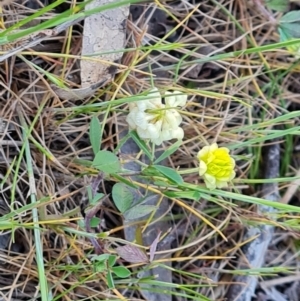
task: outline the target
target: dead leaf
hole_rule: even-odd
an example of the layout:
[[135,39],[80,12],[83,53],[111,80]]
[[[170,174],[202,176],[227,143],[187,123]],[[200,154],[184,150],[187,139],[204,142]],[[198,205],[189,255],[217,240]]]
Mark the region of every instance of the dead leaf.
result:
[[[85,19],[83,35],[82,54],[83,56],[90,55],[102,61],[91,61],[84,59],[81,60],[81,74],[82,88],[91,87],[89,86],[104,80],[110,81],[114,76],[117,70],[109,63],[119,63],[123,54],[121,50],[125,48],[126,26],[126,20],[129,14],[129,5],[107,10],[90,16]],[[86,6],[86,11],[106,4],[116,2],[111,0],[95,0]],[[94,53],[103,53],[105,52],[112,52],[114,53],[93,55]]]
[[66,100],[81,100],[85,98],[89,97],[94,94],[101,87],[106,83],[107,83],[107,80],[102,80],[100,81],[87,87],[76,89],[64,89],[57,86],[51,85],[52,88],[56,95],[60,98]]
[[159,241],[161,233],[161,232],[160,230],[157,236],[153,242],[152,243],[150,247],[150,262],[152,262],[154,258],[157,247],[157,245]]
[[126,245],[124,246],[120,246],[116,248],[116,251],[119,256],[125,260],[131,263],[145,263],[149,262],[149,260],[146,254],[139,248],[135,246],[130,245]]

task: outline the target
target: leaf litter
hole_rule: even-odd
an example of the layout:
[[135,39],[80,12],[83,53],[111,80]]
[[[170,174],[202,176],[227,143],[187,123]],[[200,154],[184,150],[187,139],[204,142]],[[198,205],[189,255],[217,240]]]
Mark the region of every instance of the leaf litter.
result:
[[[91,184],[90,167],[78,163],[75,159],[92,160],[93,154],[88,135],[88,126],[92,113],[98,113],[103,129],[102,150],[113,151],[125,126],[120,107],[106,115],[105,110],[94,106],[100,100],[107,101],[112,99],[112,95],[135,95],[149,88],[153,81],[163,89],[170,86],[190,91],[188,113],[184,118],[185,142],[165,163],[170,168],[195,168],[194,157],[199,148],[199,136],[204,141],[212,141],[217,138],[222,144],[239,143],[262,133],[236,132],[230,130],[249,125],[249,120],[255,124],[263,119],[272,120],[278,112],[299,110],[299,71],[297,66],[291,67],[294,58],[283,50],[264,52],[264,57],[255,54],[241,55],[231,59],[218,59],[205,64],[194,62],[208,55],[220,55],[233,51],[250,48],[246,35],[242,36],[232,16],[241,24],[245,31],[251,31],[251,37],[259,45],[278,43],[278,34],[253,2],[219,1],[222,9],[213,1],[183,1],[165,2],[158,6],[153,3],[141,4],[137,10],[133,7],[128,23],[127,44],[129,48],[146,46],[151,47],[162,41],[161,49],[170,43],[179,43],[170,50],[161,50],[157,47],[143,52],[131,51],[124,53],[122,62],[110,61],[115,64],[134,65],[134,69],[122,82],[121,77],[111,78],[102,86],[96,81],[94,90],[89,85],[87,92],[79,97],[69,97],[55,92],[51,82],[25,61],[19,53],[48,72],[58,76],[73,89],[82,89],[81,82],[75,83],[69,80],[71,74],[81,77],[78,65],[81,53],[82,23],[74,24],[71,47],[66,48],[67,35],[56,36],[56,53],[73,54],[66,60],[62,57],[47,54],[54,36],[45,35],[37,42],[41,45],[28,44],[36,53],[25,53],[24,47],[10,53],[8,48],[0,73],[2,85],[0,108],[0,116],[11,128],[1,128],[1,193],[0,208],[3,219],[12,212],[19,212],[8,225],[3,222],[1,271],[0,280],[4,287],[1,292],[7,300],[29,300],[38,293],[37,276],[34,254],[35,247],[31,229],[31,214],[27,197],[29,188],[25,162],[20,161],[18,178],[12,174],[24,142],[22,137],[16,112],[17,104],[29,124],[33,121],[43,100],[47,103],[36,124],[32,135],[35,139],[30,142],[34,166],[34,173],[49,220],[43,222],[42,235],[47,278],[55,293],[62,300],[93,299],[96,291],[98,300],[117,297],[116,291],[108,292],[106,284],[90,269],[88,273],[90,278],[83,284],[79,268],[85,254],[95,252],[85,231],[74,234],[78,226],[71,218],[80,218],[78,206],[87,199],[86,186]],[[210,235],[212,229],[194,217],[190,211],[164,199],[159,206],[161,218],[149,220],[154,229],[151,240],[144,246],[152,246],[151,257],[155,254],[154,263],[161,250],[176,250],[165,258],[191,258],[184,261],[174,261],[169,266],[173,271],[170,282],[182,285],[197,285],[197,293],[212,300],[223,300],[230,286],[231,274],[236,270],[244,242],[243,234],[248,226],[255,221],[266,221],[266,217],[252,206],[241,203],[237,206],[216,197],[200,194],[200,198],[191,199],[182,197],[182,201],[203,214],[215,225],[220,225],[224,220],[228,221],[222,230],[227,242],[217,235]],[[290,213],[294,220],[283,215],[274,232],[265,260],[265,268],[287,267],[293,269],[298,269],[298,233],[293,224],[298,220]],[[283,269],[281,273],[267,273],[259,278],[254,300],[270,299],[277,300],[299,300],[297,272],[292,275]],[[125,222],[110,198],[106,203],[104,212],[105,226],[102,231],[110,231],[115,241],[103,241],[105,250],[115,250],[118,239],[133,241],[137,238],[126,236],[121,230],[132,229],[133,221]],[[10,2],[3,6],[4,23],[7,28],[32,13],[32,9],[15,2]],[[293,136],[292,141],[293,158],[288,165],[285,175],[293,175],[293,171],[299,169],[298,150],[298,136]],[[243,149],[235,154],[239,159],[239,175],[246,178],[250,173],[251,165],[249,160],[242,160],[245,154]],[[92,190],[109,195],[112,190],[112,183],[106,179]],[[242,184],[238,188],[246,195],[257,195],[259,186]],[[125,298],[144,298],[140,291],[124,289]],[[68,220],[61,227],[58,219],[55,228],[50,222],[50,216],[62,216]],[[197,175],[182,175],[185,182],[201,184]],[[231,96],[237,96],[252,105],[251,110],[232,100]],[[216,257],[225,254],[228,259],[191,259],[199,255]],[[157,246],[154,253],[153,244],[161,230],[161,235],[169,233]],[[186,300],[183,290],[177,288],[171,293],[177,293],[176,299]],[[121,158],[135,161],[128,145],[129,152],[121,152]],[[63,265],[78,268],[70,277],[69,270],[55,268]],[[295,193],[287,200],[299,206],[299,195]],[[61,7],[43,16],[48,20],[61,11]],[[290,3],[289,10],[300,10],[298,3]],[[281,156],[288,152],[286,145],[281,144]],[[80,110],[75,112],[64,109],[80,106]],[[290,226],[279,224],[289,218]],[[201,51],[201,46],[208,47],[209,53]],[[159,223],[166,216],[169,224]],[[86,109],[85,105],[91,105],[91,112]],[[15,202],[10,204],[13,191]],[[41,152],[43,146],[49,153]],[[284,185],[279,184],[279,190],[284,189]],[[173,30],[163,42],[164,36]],[[274,74],[278,81],[274,80],[270,74]],[[269,68],[263,65],[265,59]],[[156,74],[152,79],[148,74]],[[144,196],[139,194],[137,200]]]

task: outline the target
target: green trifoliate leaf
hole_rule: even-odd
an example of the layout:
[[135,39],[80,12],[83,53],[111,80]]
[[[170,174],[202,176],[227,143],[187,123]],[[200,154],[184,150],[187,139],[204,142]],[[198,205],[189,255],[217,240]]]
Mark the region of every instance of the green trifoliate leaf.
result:
[[[278,32],[279,30],[280,40],[281,42],[294,40],[295,39],[300,39],[300,11],[291,11],[284,15],[283,15],[279,21]],[[296,41],[295,40],[295,44],[288,46],[287,47],[288,50],[297,57],[299,57],[300,55],[300,42]]]
[[281,12],[286,12],[288,10],[289,6],[289,1],[287,0],[265,0],[265,5],[270,9]]

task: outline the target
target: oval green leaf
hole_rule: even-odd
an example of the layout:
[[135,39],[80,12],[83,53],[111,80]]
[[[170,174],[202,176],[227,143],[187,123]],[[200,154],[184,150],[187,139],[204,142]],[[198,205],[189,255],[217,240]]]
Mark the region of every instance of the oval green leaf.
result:
[[134,184],[130,181],[130,177],[129,180],[126,178],[117,174],[111,174],[111,176],[112,176],[118,180],[118,181],[123,183],[129,186],[130,187],[135,188],[133,189],[138,189],[138,186]]
[[182,142],[183,141],[179,140],[177,142],[173,144],[166,150],[155,160],[154,164],[156,164],[167,158],[171,155],[181,146]]
[[105,271],[106,267],[105,263],[103,262],[98,262],[94,264],[94,268],[95,272],[99,272],[100,273],[104,271]]
[[91,120],[90,125],[89,136],[92,148],[95,155],[99,152],[100,148],[101,132],[101,126],[98,117],[94,116],[93,116]]
[[182,178],[174,169],[167,167],[159,165],[153,165],[154,168],[162,174],[168,179],[175,184],[181,184],[183,183],[183,179]]
[[145,216],[151,213],[155,210],[157,209],[157,207],[153,205],[136,205],[125,212],[124,215],[127,220],[132,220],[140,218]]
[[92,219],[90,221],[90,227],[94,228],[98,226],[100,223],[101,219],[97,217],[92,217]]
[[168,197],[173,198],[184,198],[194,200],[198,202],[201,196],[200,192],[189,190],[191,191],[165,191],[164,194],[165,195]]
[[287,11],[289,7],[289,1],[285,0],[265,0],[265,3],[268,8],[274,10],[278,11],[283,12]]
[[111,269],[113,273],[117,275],[120,278],[126,278],[130,276],[131,274],[130,270],[125,267],[121,266],[117,266],[119,267],[114,267]]
[[97,169],[104,172],[109,174],[112,173],[116,173],[121,170],[121,165],[117,156],[111,152],[107,151],[99,151],[96,155],[93,161],[93,166]]
[[102,193],[96,193],[96,194],[92,200],[90,202],[91,205],[96,205],[100,199],[104,197],[104,194]]
[[144,140],[141,139],[136,132],[137,131],[132,131],[128,134],[130,134],[130,136],[135,142],[143,152],[149,159],[151,162],[153,159],[153,158],[152,154]]
[[103,262],[108,260],[110,255],[108,254],[102,254],[98,255],[94,255],[91,260],[94,261]]
[[107,279],[107,284],[109,288],[110,289],[114,289],[115,287],[111,271],[109,270],[107,270],[106,281]]
[[300,20],[300,15],[299,10],[294,10],[296,11],[291,11],[285,14],[280,18],[279,22],[280,24],[285,23],[292,23],[299,22]]
[[115,204],[118,210],[122,213],[123,213],[130,208],[131,205],[133,200],[133,195],[129,187],[126,185],[122,183],[117,183],[113,186],[112,193],[112,197]]
[[108,259],[108,265],[109,267],[113,267],[115,265],[117,258],[117,256],[115,255],[110,255]]
[[283,39],[282,33],[280,36],[280,41],[286,41],[288,40],[300,38],[300,22],[296,22],[298,23],[288,23],[282,24],[278,27],[284,32],[284,35],[285,39]]

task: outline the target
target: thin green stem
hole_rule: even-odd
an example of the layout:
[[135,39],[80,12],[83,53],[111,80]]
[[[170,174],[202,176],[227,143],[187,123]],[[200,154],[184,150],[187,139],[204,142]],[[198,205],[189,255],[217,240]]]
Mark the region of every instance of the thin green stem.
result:
[[[40,229],[39,224],[39,220],[38,211],[36,207],[32,207],[32,216],[34,224],[34,231],[36,254],[37,266],[38,270],[40,290],[41,294],[41,301],[50,301],[48,298],[48,288],[45,271],[43,257],[43,250],[42,246]],[[29,181],[30,197],[32,205],[37,203],[35,182],[32,161],[29,142],[28,136],[29,134],[29,130],[21,110],[18,110],[19,119],[22,126],[23,136],[23,140],[25,147],[25,153],[27,166],[27,170]]]

